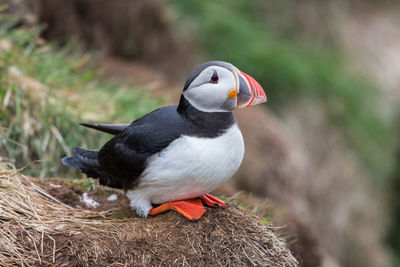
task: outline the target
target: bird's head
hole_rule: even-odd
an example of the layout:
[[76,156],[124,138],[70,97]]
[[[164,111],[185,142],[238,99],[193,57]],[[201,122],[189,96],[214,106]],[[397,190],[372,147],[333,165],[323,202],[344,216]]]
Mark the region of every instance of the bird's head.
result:
[[264,91],[257,81],[250,76],[240,71],[230,63],[219,61],[211,61],[202,64],[195,68],[189,76],[185,84],[182,96],[195,108],[204,112],[228,112],[232,111],[236,108],[249,107],[268,101]]

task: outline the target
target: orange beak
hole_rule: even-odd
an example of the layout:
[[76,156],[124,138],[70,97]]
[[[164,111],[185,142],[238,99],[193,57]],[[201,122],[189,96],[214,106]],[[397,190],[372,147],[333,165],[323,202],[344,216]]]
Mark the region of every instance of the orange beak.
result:
[[239,88],[238,99],[238,107],[241,108],[245,107],[249,107],[266,102],[267,98],[265,93],[263,89],[257,81],[253,78],[247,74],[240,71],[238,71]]

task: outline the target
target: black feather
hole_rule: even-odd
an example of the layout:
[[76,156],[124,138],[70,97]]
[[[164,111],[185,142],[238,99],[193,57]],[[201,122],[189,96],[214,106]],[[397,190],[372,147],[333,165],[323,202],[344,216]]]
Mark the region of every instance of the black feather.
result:
[[63,165],[75,168],[80,169],[84,168],[84,166],[77,158],[73,156],[68,156],[70,157],[64,157],[60,160],[62,161]]
[[100,178],[102,172],[97,157],[98,151],[88,150],[82,148],[76,147],[73,150],[75,156],[65,157],[61,159],[61,160],[64,165],[67,166],[79,169],[89,177],[96,178]]
[[87,167],[92,167],[92,168],[96,167],[96,168],[100,167],[100,165],[98,159],[98,151],[91,150],[87,150],[79,147],[74,147],[73,151],[75,155],[76,158],[80,160],[79,161]]
[[85,173],[92,177],[99,178],[100,184],[123,189],[130,189],[134,187],[138,184],[140,176],[147,166],[149,157],[159,152],[168,146],[172,142],[178,138],[185,135],[206,138],[214,138],[221,135],[236,122],[232,112],[214,112],[212,113],[199,111],[190,105],[188,101],[182,96],[178,106],[169,106],[158,109],[148,114],[133,122],[116,136],[109,141],[98,151],[92,151],[79,148],[74,148],[75,156],[64,158],[63,163],[68,166],[79,168]]
[[120,133],[124,130],[130,125],[128,124],[94,124],[84,123],[80,123],[80,125],[90,128],[94,129],[111,134],[116,135]]

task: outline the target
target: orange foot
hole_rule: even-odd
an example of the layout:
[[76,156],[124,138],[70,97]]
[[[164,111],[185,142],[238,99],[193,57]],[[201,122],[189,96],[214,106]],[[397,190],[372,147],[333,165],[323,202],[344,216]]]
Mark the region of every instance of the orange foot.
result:
[[209,194],[205,194],[205,195],[200,196],[200,199],[206,206],[219,208],[223,207],[227,207],[228,205],[228,203],[219,199],[216,197]]
[[205,213],[206,209],[204,205],[212,207],[225,207],[229,205],[227,203],[209,194],[205,194],[198,198],[178,201],[164,203],[157,207],[150,209],[149,215],[153,216],[170,210],[174,210],[181,214],[188,219],[192,221],[199,220],[204,213]]

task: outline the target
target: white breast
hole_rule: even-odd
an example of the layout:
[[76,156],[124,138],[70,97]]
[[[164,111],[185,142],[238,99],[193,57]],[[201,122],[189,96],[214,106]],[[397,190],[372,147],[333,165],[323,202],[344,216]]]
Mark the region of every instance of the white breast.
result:
[[137,193],[141,192],[142,197],[146,196],[151,203],[161,203],[200,196],[215,189],[223,182],[230,178],[238,169],[242,161],[244,153],[244,144],[242,135],[236,123],[222,135],[215,138],[203,138],[184,136],[174,141],[163,151],[152,156],[146,169],[141,176],[139,186],[134,190]]

